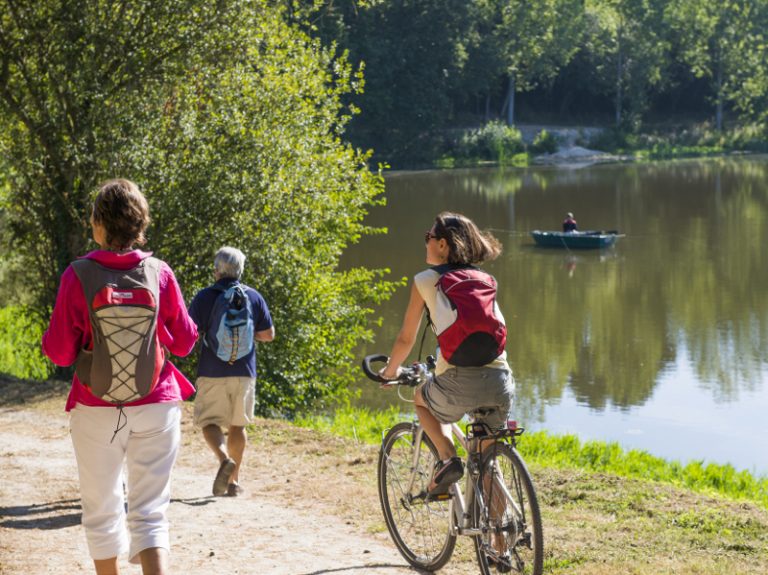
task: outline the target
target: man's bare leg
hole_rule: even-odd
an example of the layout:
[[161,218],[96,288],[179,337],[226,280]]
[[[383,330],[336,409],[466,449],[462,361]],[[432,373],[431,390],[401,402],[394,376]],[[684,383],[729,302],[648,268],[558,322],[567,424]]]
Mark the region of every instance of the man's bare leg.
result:
[[220,462],[221,463],[230,456],[227,452],[226,447],[226,439],[223,431],[219,425],[215,424],[211,424],[203,427],[203,433],[205,440]]
[[236,465],[234,470],[229,480],[230,484],[239,482],[239,472],[247,442],[247,433],[245,427],[241,426],[230,426],[227,438],[227,449],[230,457],[235,461]]

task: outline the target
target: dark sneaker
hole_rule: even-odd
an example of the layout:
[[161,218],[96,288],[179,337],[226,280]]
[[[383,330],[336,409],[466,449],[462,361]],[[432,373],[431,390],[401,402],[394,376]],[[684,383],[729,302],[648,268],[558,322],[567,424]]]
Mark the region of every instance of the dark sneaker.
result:
[[432,497],[446,494],[449,490],[452,484],[461,479],[464,473],[463,464],[459,457],[453,456],[447,464],[442,461],[438,461],[435,466],[431,484],[433,486],[428,493]]
[[227,496],[234,497],[239,496],[243,494],[243,488],[239,484],[235,483],[229,483],[227,490]]
[[214,480],[212,491],[214,496],[223,496],[227,494],[229,479],[235,469],[236,465],[235,461],[230,458],[226,458],[221,464]]

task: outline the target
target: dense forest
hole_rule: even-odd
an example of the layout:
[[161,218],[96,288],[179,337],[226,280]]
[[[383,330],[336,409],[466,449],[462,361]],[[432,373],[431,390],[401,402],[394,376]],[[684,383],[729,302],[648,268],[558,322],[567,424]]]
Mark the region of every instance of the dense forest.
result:
[[146,193],[153,213],[148,246],[174,268],[186,297],[210,282],[211,255],[223,244],[237,245],[249,256],[245,280],[267,296],[280,337],[260,354],[260,413],[294,412],[344,393],[353,376],[355,348],[372,337],[375,307],[403,282],[385,280],[388,269],[339,269],[340,254],[363,235],[382,232],[362,223],[370,207],[383,202],[382,162],[395,167],[434,162],[446,154],[446,146],[473,130],[536,122],[610,126],[620,138],[662,125],[682,133],[696,123],[717,134],[748,126],[756,139],[763,140],[768,80],[764,32],[768,19],[768,0],[216,0],[17,0],[0,2],[0,372],[44,379],[54,368],[39,355],[40,335],[53,304],[60,275],[72,260],[93,248],[88,225],[92,193],[100,181],[117,175],[135,180]]
[[349,137],[358,147],[374,149],[377,158],[407,164],[437,156],[454,130],[481,125],[490,121],[600,125],[625,133],[653,130],[672,131],[703,124],[714,131],[764,123],[768,90],[765,31],[768,24],[768,0],[323,0],[309,19],[311,33],[349,54],[349,60],[363,72],[364,92],[353,100],[360,111],[349,126]]

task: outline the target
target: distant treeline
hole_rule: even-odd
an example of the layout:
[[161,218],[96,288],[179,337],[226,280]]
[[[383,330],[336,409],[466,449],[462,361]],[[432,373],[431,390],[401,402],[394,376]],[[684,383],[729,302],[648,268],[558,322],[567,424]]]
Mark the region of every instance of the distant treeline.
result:
[[374,149],[377,158],[412,162],[437,157],[449,129],[475,126],[492,120],[604,125],[632,134],[656,124],[675,129],[695,123],[709,122],[714,131],[744,123],[764,124],[768,81],[764,32],[768,27],[768,0],[324,0],[311,18],[311,33],[349,53],[350,61],[362,69],[365,91],[353,100],[361,111],[349,126],[348,135],[356,145]]

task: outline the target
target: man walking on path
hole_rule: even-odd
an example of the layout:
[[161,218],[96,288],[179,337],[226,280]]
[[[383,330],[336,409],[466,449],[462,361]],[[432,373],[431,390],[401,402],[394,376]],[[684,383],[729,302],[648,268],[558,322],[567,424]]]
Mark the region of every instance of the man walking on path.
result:
[[223,246],[214,257],[214,284],[198,292],[190,305],[189,314],[198,327],[202,340],[196,383],[197,393],[195,400],[194,422],[203,432],[206,442],[219,460],[219,467],[212,488],[214,496],[237,496],[243,492],[239,482],[239,473],[247,440],[246,426],[252,421],[255,403],[256,361],[256,342],[268,342],[274,340],[275,332],[267,304],[259,292],[239,282],[244,268],[245,256],[239,249]]

